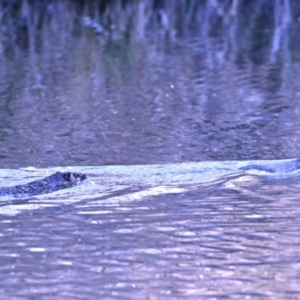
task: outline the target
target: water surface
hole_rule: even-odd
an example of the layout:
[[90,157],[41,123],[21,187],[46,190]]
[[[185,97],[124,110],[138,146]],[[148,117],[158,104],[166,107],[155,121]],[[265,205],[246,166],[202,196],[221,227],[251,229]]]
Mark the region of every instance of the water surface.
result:
[[[21,200],[1,199],[0,206],[0,299],[296,299],[300,298],[299,277],[299,174],[278,160],[274,173],[269,159],[299,158],[300,101],[299,24],[300,7],[298,1],[184,1],[41,1],[0,1],[0,186],[24,183],[67,169],[87,173],[89,180],[80,186],[55,193]],[[267,170],[238,168],[250,165],[266,165]],[[261,162],[248,162],[259,158]]]
[[83,8],[76,2],[47,3],[27,5],[25,0],[22,5],[5,6],[1,21],[2,43],[0,79],[0,167],[5,168],[90,165],[175,163],[191,161],[220,160],[278,159],[299,157],[299,99],[300,91],[298,80],[300,76],[298,34],[300,25],[297,21],[298,5],[285,0],[291,7],[287,7],[279,1],[272,5],[258,0],[251,4],[241,2],[237,9],[221,3],[218,8],[209,1],[177,1],[172,4],[157,4],[149,0],[122,6],[113,1],[97,13],[98,1],[90,1]]
[[[168,165],[89,167],[68,167],[69,170],[87,173],[89,179],[79,186],[50,194],[19,200],[3,199],[0,208],[1,236],[1,299],[33,298],[46,299],[68,298],[77,299],[151,299],[285,299],[299,296],[299,229],[300,214],[298,202],[300,188],[299,181],[299,169],[289,172],[280,172],[283,166],[294,162],[290,161],[259,162],[266,166],[276,165],[279,172],[271,173],[255,170],[241,171],[241,167],[252,165],[258,162],[220,162]],[[5,182],[26,182],[24,175],[30,176],[30,180],[46,175],[58,169],[35,169],[4,171]]]

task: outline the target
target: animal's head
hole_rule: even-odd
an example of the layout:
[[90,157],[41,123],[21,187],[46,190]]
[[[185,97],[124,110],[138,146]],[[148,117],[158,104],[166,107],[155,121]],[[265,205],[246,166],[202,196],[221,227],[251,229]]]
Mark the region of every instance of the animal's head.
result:
[[87,178],[87,176],[85,174],[81,173],[65,172],[64,174],[63,172],[63,177],[66,182],[70,185],[73,186],[78,184],[84,180],[88,179]]

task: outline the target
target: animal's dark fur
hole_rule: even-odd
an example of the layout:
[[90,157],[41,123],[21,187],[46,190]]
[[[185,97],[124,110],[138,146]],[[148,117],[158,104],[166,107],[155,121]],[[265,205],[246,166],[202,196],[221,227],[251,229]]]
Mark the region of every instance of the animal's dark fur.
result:
[[10,187],[0,187],[0,196],[10,196],[16,198],[22,198],[42,194],[54,192],[63,189],[71,187],[76,185],[87,178],[86,174],[78,173],[67,172],[61,173],[63,172],[59,172],[39,180],[35,181],[22,185],[18,185]]

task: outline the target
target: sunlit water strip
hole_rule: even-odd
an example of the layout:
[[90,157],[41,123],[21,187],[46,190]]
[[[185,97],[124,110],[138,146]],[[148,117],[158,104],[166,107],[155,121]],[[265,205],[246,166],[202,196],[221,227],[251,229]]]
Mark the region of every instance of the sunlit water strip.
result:
[[1,186],[11,186],[37,180],[50,175],[58,171],[69,171],[85,173],[88,177],[88,180],[78,186],[49,194],[42,195],[20,200],[13,200],[8,197],[1,197],[0,214],[16,214],[22,211],[75,203],[79,202],[79,206],[94,205],[98,203],[105,204],[118,205],[118,203],[126,201],[137,201],[149,196],[154,196],[168,194],[178,194],[221,182],[224,182],[226,187],[237,188],[239,184],[232,183],[231,179],[235,178],[237,182],[244,182],[253,180],[254,177],[244,176],[248,174],[277,178],[284,178],[293,177],[299,175],[300,173],[297,159],[288,159],[284,160],[230,161],[216,162],[206,162],[154,165],[108,166],[66,167],[65,168],[57,167],[44,169],[24,168],[18,170],[4,169],[0,171]]

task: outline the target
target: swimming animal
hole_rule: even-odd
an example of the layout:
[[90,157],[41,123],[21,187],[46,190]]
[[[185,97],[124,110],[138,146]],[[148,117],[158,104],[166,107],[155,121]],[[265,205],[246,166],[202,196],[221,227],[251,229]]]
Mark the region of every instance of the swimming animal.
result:
[[69,188],[75,186],[87,178],[85,174],[80,173],[66,172],[56,172],[56,173],[42,179],[27,183],[22,185],[18,185],[9,187],[0,187],[0,196],[7,196],[17,198],[23,198],[43,194],[54,192],[62,189]]

